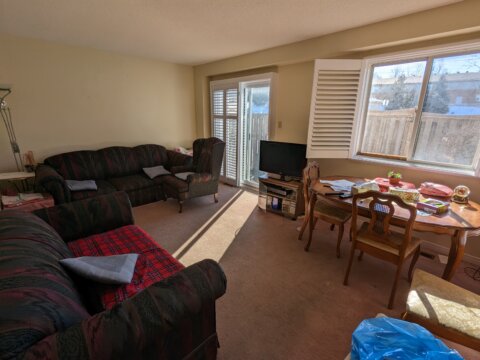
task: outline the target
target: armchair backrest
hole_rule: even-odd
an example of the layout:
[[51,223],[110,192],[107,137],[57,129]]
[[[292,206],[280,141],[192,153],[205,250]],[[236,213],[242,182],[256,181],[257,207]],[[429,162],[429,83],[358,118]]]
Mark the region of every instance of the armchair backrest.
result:
[[199,139],[195,140],[193,144],[193,167],[196,172],[201,172],[210,173],[214,179],[218,179],[220,172],[224,154],[225,147],[225,143],[221,140],[212,136],[211,138]]

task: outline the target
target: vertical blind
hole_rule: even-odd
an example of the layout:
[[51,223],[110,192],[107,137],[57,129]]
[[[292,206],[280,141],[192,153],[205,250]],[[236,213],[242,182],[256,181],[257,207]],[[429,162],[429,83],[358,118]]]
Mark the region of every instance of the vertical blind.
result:
[[212,135],[226,142],[225,155],[221,170],[221,175],[225,181],[236,185],[238,180],[238,170],[237,161],[238,153],[237,149],[238,133],[238,123],[239,119],[238,110],[238,84],[227,84],[223,83],[219,84],[212,83],[211,88],[212,130]]

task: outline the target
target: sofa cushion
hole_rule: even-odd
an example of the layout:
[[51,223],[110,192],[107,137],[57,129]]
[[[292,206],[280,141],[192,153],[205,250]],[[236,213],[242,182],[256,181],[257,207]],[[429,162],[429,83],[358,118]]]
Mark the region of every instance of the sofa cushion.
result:
[[117,191],[115,187],[105,180],[96,180],[97,190],[93,190],[77,191],[71,192],[71,197],[73,201],[81,200],[106,194],[110,193],[115,192]]
[[164,186],[167,186],[179,193],[186,192],[188,192],[189,187],[187,182],[178,178],[175,176],[166,175],[161,177],[161,181]]
[[16,211],[0,212],[0,359],[11,359],[16,358],[28,348],[45,337],[64,330],[90,316],[84,307],[72,280],[67,274],[58,261],[72,255],[65,243],[49,225],[39,218],[31,213]]
[[122,191],[132,191],[151,187],[155,185],[153,181],[142,174],[143,175],[134,175],[126,176],[115,178],[107,179],[117,190]]
[[444,327],[452,331],[480,340],[480,295],[476,294],[424,271],[417,269],[414,274],[413,279],[407,301],[407,313],[415,316],[425,322],[424,326],[430,325],[434,328],[439,326]]
[[150,144],[140,145],[133,148],[141,168],[163,165],[165,166],[168,162],[168,158],[167,151],[164,147],[160,145]]
[[77,180],[103,179],[105,176],[102,166],[100,165],[98,156],[96,151],[75,151],[49,157],[44,160],[44,163],[54,168],[64,179]]
[[94,284],[96,291],[100,296],[101,304],[104,309],[109,309],[129,298],[151,285],[168,277],[185,267],[175,259],[165,250],[156,244],[152,238],[140,228],[134,225],[129,225],[114,230],[99,234],[94,235],[68,243],[69,248],[75,256],[99,256],[116,255],[130,253],[139,253],[133,278],[130,284],[118,286],[99,284]]
[[137,159],[135,151],[131,148],[127,147],[114,146],[98,150],[97,152],[101,165],[104,170],[106,178],[122,177],[123,176],[135,174],[141,172],[141,167],[139,162]]

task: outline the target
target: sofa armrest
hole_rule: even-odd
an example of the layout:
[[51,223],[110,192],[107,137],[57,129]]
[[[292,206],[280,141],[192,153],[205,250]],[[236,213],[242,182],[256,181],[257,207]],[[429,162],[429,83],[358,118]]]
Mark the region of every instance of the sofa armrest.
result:
[[115,229],[119,227],[133,224],[134,220],[128,195],[124,192],[116,192],[108,194],[55,206],[50,208],[45,208],[34,211],[34,214],[41,218],[52,226],[66,242]]
[[56,204],[61,204],[66,203],[71,201],[71,196],[70,191],[67,186],[65,181],[61,175],[53,168],[47,165],[40,165],[36,168],[35,175],[35,191],[44,193],[45,192],[50,193],[54,199]]
[[194,170],[192,165],[189,165],[185,166],[173,166],[170,168],[170,172],[173,174],[175,174],[185,172],[193,172]]
[[196,174],[192,174],[188,175],[187,180],[188,183],[191,184],[200,184],[209,182],[213,180],[213,178],[211,174],[209,173],[194,173]]
[[24,355],[24,359],[89,359],[173,359],[196,358],[215,359],[217,343],[215,324],[215,300],[226,292],[226,278],[220,266],[214,260],[203,260],[148,288],[134,297],[107,311],[98,314],[62,332],[49,336],[28,349]]
[[[170,150],[167,150],[168,162],[168,166],[169,170],[173,173],[178,172],[192,171],[193,165],[193,157],[191,156],[174,151]],[[176,171],[177,170],[173,169],[177,167],[185,167],[183,168],[187,170]]]

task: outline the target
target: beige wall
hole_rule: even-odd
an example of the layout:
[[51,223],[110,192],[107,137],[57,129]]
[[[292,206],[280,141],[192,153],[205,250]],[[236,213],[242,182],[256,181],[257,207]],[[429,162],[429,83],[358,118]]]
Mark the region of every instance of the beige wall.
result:
[[[13,84],[13,92],[7,99],[12,112],[17,138],[22,151],[32,150],[39,161],[47,156],[66,151],[81,149],[93,149],[113,145],[134,145],[144,143],[157,143],[169,147],[190,145],[196,136],[192,67],[105,52],[86,48],[60,45],[47,42],[0,35],[0,84]],[[11,170],[15,168],[3,124],[0,127],[0,171]]]
[[[276,119],[275,140],[306,143],[313,72],[314,58],[359,58],[372,55],[468,40],[480,38],[479,25],[480,1],[467,0],[460,3],[359,28],[345,31],[297,43],[195,67],[195,88],[197,131],[199,136],[209,134],[209,105],[208,84],[209,76],[253,69],[269,66],[278,66],[278,73],[276,95]],[[321,159],[320,163],[323,175],[353,175],[367,177],[385,176],[391,167],[352,160],[343,160]],[[427,180],[443,183],[452,187],[463,183],[473,190],[473,199],[480,202],[480,182],[477,178],[453,176],[417,170],[399,168],[406,180],[418,184]],[[480,258],[480,238],[472,238],[467,244],[467,253]],[[425,234],[428,239],[441,245],[448,246],[450,240],[444,236],[430,236]]]
[[[361,57],[378,53],[382,53],[457,41],[480,38],[480,0],[465,0],[455,4],[361,27],[291,44],[202,65],[195,67],[195,99],[197,130],[198,137],[210,134],[209,111],[208,80],[210,76],[249,70],[271,66],[279,66],[279,71],[282,71],[281,66],[312,62],[317,58],[342,58]],[[300,96],[299,91],[303,91],[306,96],[310,96],[311,84],[302,84],[299,90],[290,85],[290,79],[298,84],[299,81],[286,70],[286,78],[279,77],[279,91],[288,96],[288,92],[294,96]],[[291,101],[285,104],[278,100],[277,115],[281,117],[282,105],[289,106],[299,109],[303,104],[295,104]],[[305,66],[300,76],[306,81]],[[296,137],[300,135],[291,134]]]

